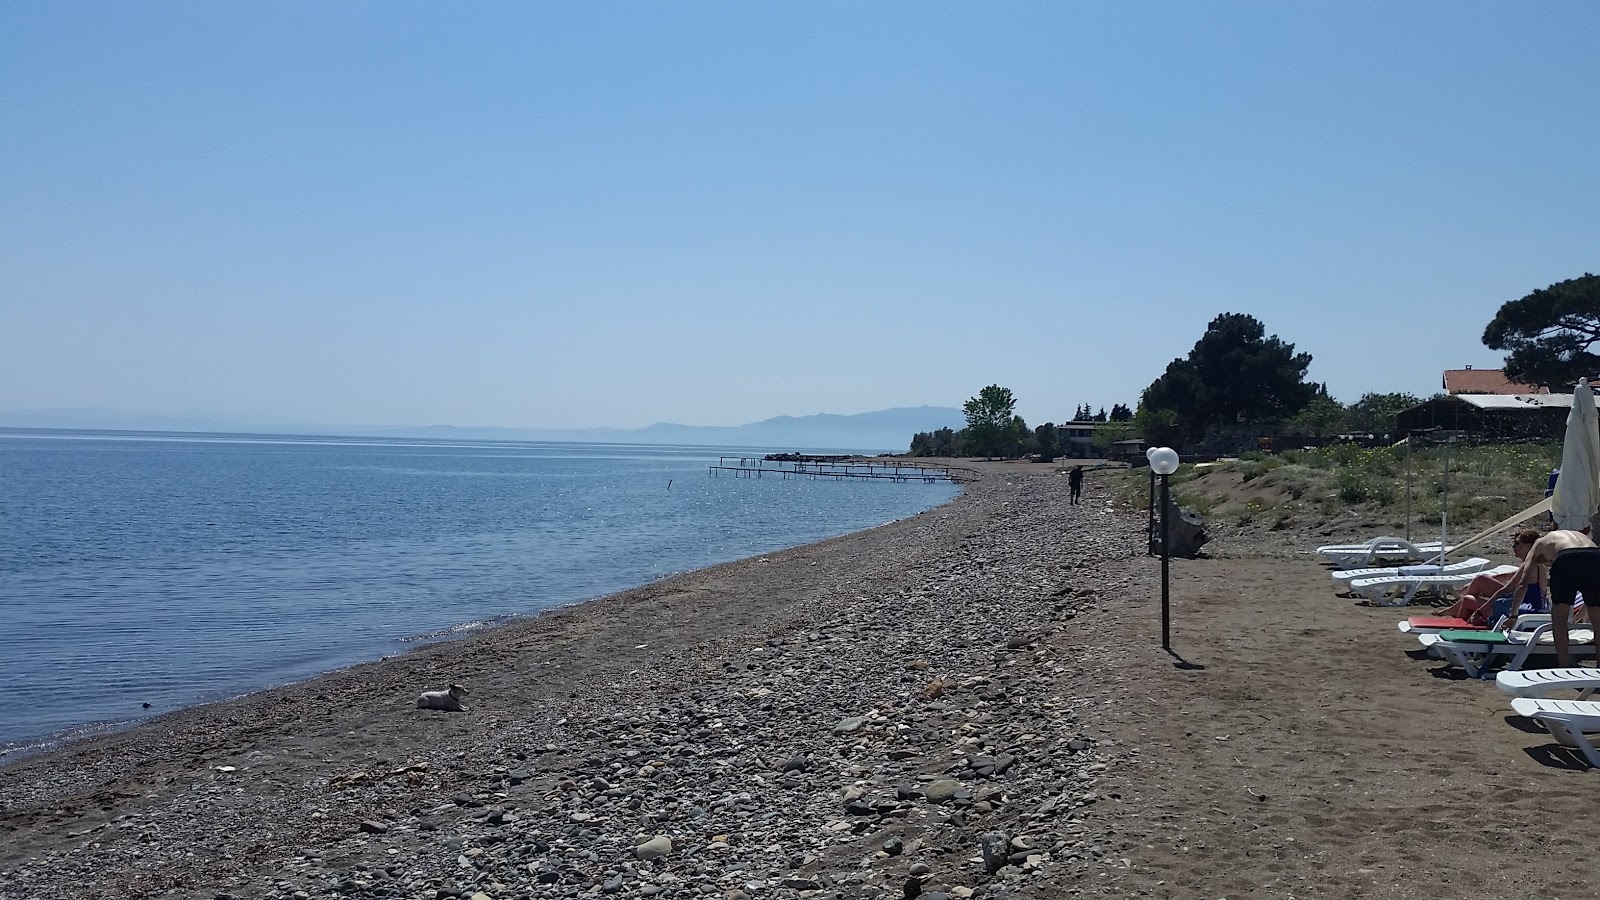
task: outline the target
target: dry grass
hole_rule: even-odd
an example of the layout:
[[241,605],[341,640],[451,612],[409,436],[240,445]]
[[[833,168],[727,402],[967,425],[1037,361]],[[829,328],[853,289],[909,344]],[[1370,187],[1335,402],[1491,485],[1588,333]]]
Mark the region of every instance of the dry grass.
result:
[[[1351,512],[1385,519],[1405,516],[1408,464],[1404,447],[1362,449],[1351,445],[1308,450],[1292,450],[1273,455],[1255,454],[1211,465],[1182,466],[1169,483],[1177,501],[1209,518],[1217,517],[1238,525],[1262,524],[1274,531],[1286,528],[1297,518],[1326,518]],[[1560,464],[1560,444],[1535,445],[1457,446],[1449,448],[1448,506],[1446,510],[1445,448],[1414,449],[1409,464],[1411,476],[1411,520],[1438,525],[1446,511],[1452,526],[1488,525],[1531,505],[1544,495],[1549,471]],[[1148,498],[1148,470],[1132,470],[1114,477],[1119,498],[1132,507],[1144,507]]]

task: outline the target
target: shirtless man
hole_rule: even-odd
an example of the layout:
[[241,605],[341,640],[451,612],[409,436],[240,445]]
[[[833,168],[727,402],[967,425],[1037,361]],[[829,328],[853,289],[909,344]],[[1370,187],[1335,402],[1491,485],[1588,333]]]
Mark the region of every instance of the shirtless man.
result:
[[[1570,666],[1569,640],[1569,622],[1576,595],[1581,592],[1587,601],[1600,598],[1600,549],[1588,535],[1578,531],[1559,530],[1550,532],[1536,541],[1516,574],[1507,585],[1494,595],[1494,599],[1514,593],[1521,587],[1538,579],[1540,567],[1547,566],[1555,647],[1559,666]],[[1595,632],[1596,651],[1600,655],[1600,629]]]

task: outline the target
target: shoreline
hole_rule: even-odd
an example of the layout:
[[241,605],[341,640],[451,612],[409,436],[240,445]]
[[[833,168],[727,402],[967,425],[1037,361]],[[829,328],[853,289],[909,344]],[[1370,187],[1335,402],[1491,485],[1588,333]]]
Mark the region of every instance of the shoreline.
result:
[[54,755],[102,752],[105,744],[140,740],[143,730],[193,726],[227,714],[227,706],[279,700],[278,694],[308,692],[322,682],[356,679],[379,674],[374,670],[398,666],[402,662],[417,662],[426,658],[430,667],[436,663],[435,657],[467,652],[475,642],[520,642],[519,630],[532,629],[547,630],[562,617],[584,616],[604,605],[622,605],[674,589],[678,582],[718,577],[757,563],[800,552],[821,553],[837,544],[851,542],[911,522],[926,515],[962,504],[967,497],[967,487],[983,478],[969,467],[962,470],[967,480],[957,480],[963,491],[946,502],[909,516],[828,538],[664,575],[634,587],[552,606],[534,613],[505,616],[496,623],[431,640],[425,634],[413,639],[419,644],[400,648],[398,652],[337,667],[306,678],[266,686],[229,697],[201,702],[125,723],[89,723],[75,728],[105,727],[102,731],[62,739],[46,738],[50,745],[37,750],[25,748],[0,754],[0,792],[11,770],[28,765],[50,765]]
[[[914,515],[822,539],[716,563],[709,566],[666,573],[632,587],[558,603],[531,613],[503,614],[487,620],[470,620],[430,632],[393,639],[399,646],[384,655],[354,660],[307,676],[267,684],[238,693],[201,700],[164,712],[116,721],[92,721],[69,726],[39,737],[19,739],[8,746],[0,743],[0,778],[8,767],[86,743],[114,737],[209,707],[246,701],[264,693],[305,684],[367,666],[489,635],[502,629],[511,629],[564,610],[621,597],[679,578],[691,577],[765,556],[843,539],[891,526],[918,515],[961,501],[966,481],[953,479],[962,492],[949,500]],[[976,477],[966,468],[968,479]]]
[[[29,858],[60,853],[111,826],[119,817],[156,815],[221,777],[219,768],[333,772],[463,739],[474,723],[498,730],[531,708],[547,712],[532,718],[545,723],[569,719],[575,707],[617,703],[639,690],[672,692],[685,667],[703,677],[731,653],[743,652],[848,594],[905,581],[903,567],[920,556],[951,553],[990,510],[992,495],[1003,480],[973,475],[962,494],[947,504],[874,528],[674,576],[628,591],[548,611],[530,619],[228,701],[175,711],[121,732],[93,737],[0,766],[0,876],[15,876]],[[414,710],[415,694],[455,681],[468,685],[470,714],[431,715]],[[145,896],[126,871],[106,896]]]
[[[992,464],[958,501],[883,527],[710,569],[536,619],[522,626],[270,692],[204,715],[0,768],[0,900],[51,896],[191,900],[566,900],[609,897],[684,900],[901,900],[914,889],[932,900],[1025,900],[1092,895],[1214,900],[1217,896],[1410,898],[1432,896],[1600,897],[1563,868],[1600,817],[1582,787],[1593,774],[1577,755],[1511,712],[1499,690],[1420,656],[1393,625],[1406,611],[1358,606],[1335,595],[1326,569],[1307,559],[1254,556],[1172,561],[1173,655],[1160,647],[1160,562],[1145,555],[1142,515],[1114,508],[1108,482],[1091,472],[1082,506],[1066,505],[1066,481],[1040,465]],[[468,713],[416,711],[416,692],[455,680],[469,687]],[[1320,536],[1321,526],[1279,538],[1304,546],[1363,535]]]

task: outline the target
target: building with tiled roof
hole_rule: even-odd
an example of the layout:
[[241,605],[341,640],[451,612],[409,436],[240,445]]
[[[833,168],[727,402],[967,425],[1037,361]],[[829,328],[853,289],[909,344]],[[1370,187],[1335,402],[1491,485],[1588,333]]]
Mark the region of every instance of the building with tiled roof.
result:
[[1547,388],[1516,383],[1507,378],[1502,369],[1475,369],[1469,366],[1463,369],[1445,370],[1443,374],[1443,391],[1449,395],[1472,394],[1524,395],[1549,394]]

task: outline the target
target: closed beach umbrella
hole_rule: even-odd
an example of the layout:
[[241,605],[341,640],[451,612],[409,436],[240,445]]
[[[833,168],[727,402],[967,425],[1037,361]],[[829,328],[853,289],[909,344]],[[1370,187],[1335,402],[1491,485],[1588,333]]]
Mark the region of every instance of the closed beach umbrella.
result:
[[1568,416],[1564,441],[1561,470],[1551,500],[1552,513],[1558,528],[1572,530],[1587,530],[1600,502],[1600,419],[1593,392],[1586,379],[1580,380],[1575,390],[1572,409]]

